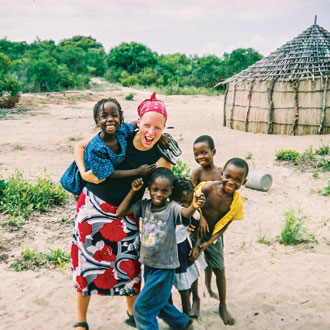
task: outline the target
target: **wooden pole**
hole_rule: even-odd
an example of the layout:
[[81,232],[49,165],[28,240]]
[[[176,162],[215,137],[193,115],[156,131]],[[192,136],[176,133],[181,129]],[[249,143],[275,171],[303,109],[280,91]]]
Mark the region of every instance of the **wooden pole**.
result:
[[294,98],[294,120],[292,126],[291,135],[296,135],[297,126],[298,126],[299,115],[298,98],[298,90],[297,85],[298,85],[297,81],[295,81],[293,82]]
[[252,80],[248,93],[248,105],[246,113],[245,122],[245,130],[247,133],[248,129],[248,122],[250,110],[250,106],[251,102],[252,94],[254,82],[254,80]]
[[229,88],[229,84],[227,83],[226,85],[226,89],[224,97],[223,112],[223,126],[226,127],[226,105],[228,92]]
[[323,129],[326,117],[326,108],[327,98],[328,76],[325,77],[324,88],[322,104],[322,115],[320,124],[318,132],[318,134],[321,134]]
[[229,123],[229,127],[232,128],[233,128],[233,111],[235,103],[236,89],[236,82],[234,82],[233,89],[233,93],[232,104],[230,112]]
[[273,132],[273,114],[274,106],[272,96],[273,98],[273,91],[275,82],[274,78],[273,80],[271,80],[269,88],[267,90],[268,97],[269,111],[269,117],[268,121],[269,123],[268,127],[267,134],[272,134]]

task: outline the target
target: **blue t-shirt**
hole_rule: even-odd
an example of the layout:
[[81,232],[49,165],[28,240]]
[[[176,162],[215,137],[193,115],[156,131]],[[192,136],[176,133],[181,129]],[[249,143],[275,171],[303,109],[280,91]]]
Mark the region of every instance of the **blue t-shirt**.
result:
[[[134,129],[131,124],[122,123],[118,128],[115,134],[121,149],[118,154],[114,153],[105,143],[98,134],[89,142],[85,150],[84,157],[85,169],[86,171],[91,170],[96,177],[101,180],[110,176],[113,172],[115,167],[119,165],[125,158],[127,143],[126,139],[130,133],[132,133]],[[60,181],[64,189],[65,189],[74,194],[79,195],[84,187],[85,183],[81,176],[75,161],[74,161],[64,173]]]

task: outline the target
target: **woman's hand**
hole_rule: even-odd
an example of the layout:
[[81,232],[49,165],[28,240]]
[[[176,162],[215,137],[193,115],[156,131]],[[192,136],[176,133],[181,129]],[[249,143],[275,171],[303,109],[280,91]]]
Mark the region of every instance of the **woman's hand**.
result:
[[143,176],[147,176],[148,175],[156,168],[156,164],[149,165],[145,164],[140,166],[137,169],[137,175]]
[[203,237],[205,236],[208,231],[209,233],[209,227],[207,222],[203,215],[201,215],[199,222],[198,231],[197,229],[197,234],[199,237]]
[[96,184],[100,183],[106,180],[106,178],[105,178],[101,180],[96,177],[90,169],[89,171],[85,172],[84,170],[82,174],[80,171],[81,176],[85,181]]
[[142,178],[138,178],[138,179],[133,180],[131,186],[132,186],[132,190],[135,192],[141,189],[144,185],[143,179]]

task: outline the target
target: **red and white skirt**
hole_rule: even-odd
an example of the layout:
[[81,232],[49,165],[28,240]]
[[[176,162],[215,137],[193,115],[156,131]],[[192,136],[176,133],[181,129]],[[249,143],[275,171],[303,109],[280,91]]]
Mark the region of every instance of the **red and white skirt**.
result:
[[117,207],[103,201],[85,187],[84,188],[78,200],[73,233],[73,241],[71,251],[71,260],[72,272],[75,288],[85,296],[93,294],[106,295],[119,295],[129,296],[136,295],[140,292],[141,284],[141,266],[138,261],[140,240],[139,239],[138,221],[131,216],[121,218],[116,216],[116,209]]

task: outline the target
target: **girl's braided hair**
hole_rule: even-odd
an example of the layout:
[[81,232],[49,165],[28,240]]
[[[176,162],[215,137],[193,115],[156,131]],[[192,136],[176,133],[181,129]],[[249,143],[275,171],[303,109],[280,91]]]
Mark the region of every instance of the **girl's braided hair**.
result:
[[123,112],[119,103],[116,99],[109,97],[111,98],[103,99],[99,100],[94,106],[93,111],[93,115],[95,123],[98,124],[101,110],[102,111],[104,111],[104,104],[110,102],[116,105],[118,109],[120,118],[120,123],[123,123],[124,121]]
[[194,192],[194,188],[192,182],[189,180],[185,178],[179,177],[180,178],[175,178],[175,179],[171,196],[171,200],[172,199],[182,193],[183,192],[187,192],[185,193],[189,194]]

